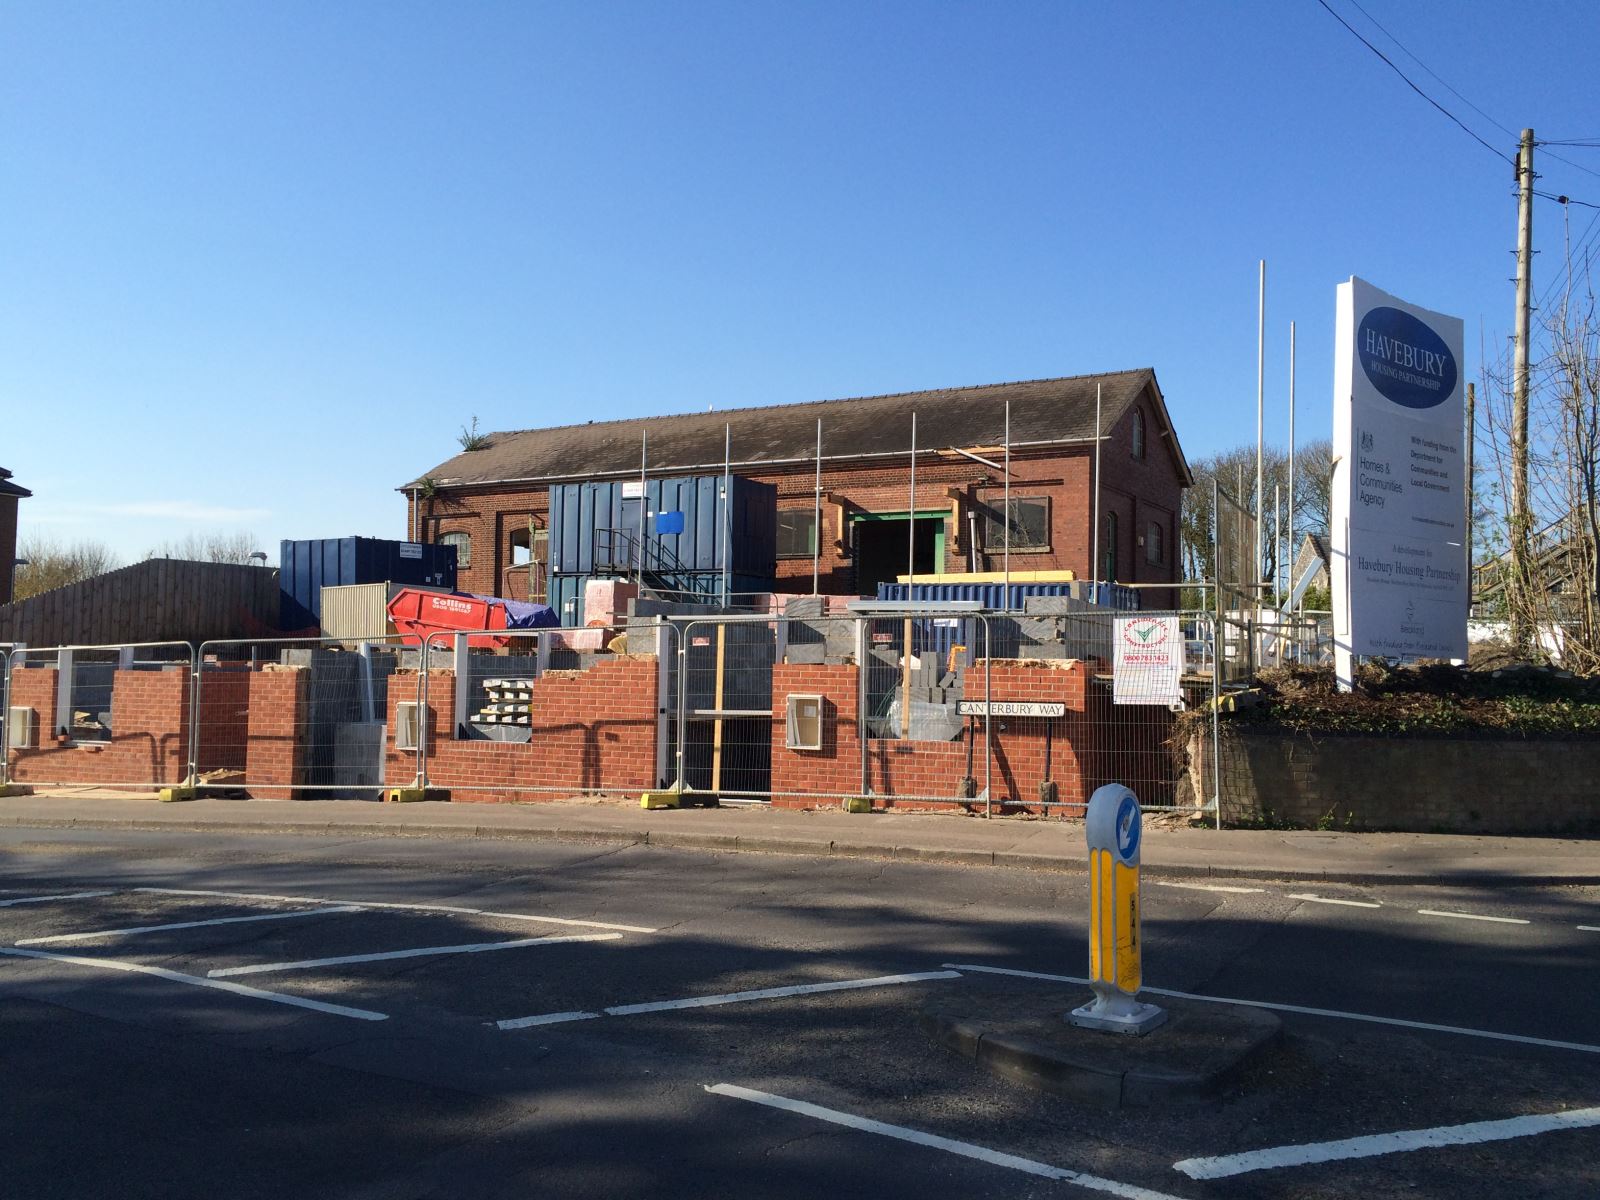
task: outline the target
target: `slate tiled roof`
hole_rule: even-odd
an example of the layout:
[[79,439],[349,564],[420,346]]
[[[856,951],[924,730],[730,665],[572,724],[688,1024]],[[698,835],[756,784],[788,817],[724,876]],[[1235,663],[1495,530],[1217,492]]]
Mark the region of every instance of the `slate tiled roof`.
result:
[[5,468],[0,468],[0,496],[9,496],[21,498],[32,496],[31,491],[10,482],[13,473]]
[[[487,447],[457,455],[423,474],[442,487],[597,477],[638,472],[642,435],[648,434],[648,468],[652,473],[720,470],[724,460],[724,428],[730,429],[734,468],[814,460],[817,419],[823,420],[824,459],[904,454],[909,447],[911,413],[917,413],[920,448],[995,448],[1004,441],[1005,403],[1010,400],[1011,446],[1091,440],[1095,433],[1096,386],[1102,387],[1102,426],[1111,429],[1137,397],[1149,391],[1162,424],[1168,421],[1152,369],[770,406],[607,421],[489,434]],[[1177,461],[1187,481],[1187,467],[1179,450]]]

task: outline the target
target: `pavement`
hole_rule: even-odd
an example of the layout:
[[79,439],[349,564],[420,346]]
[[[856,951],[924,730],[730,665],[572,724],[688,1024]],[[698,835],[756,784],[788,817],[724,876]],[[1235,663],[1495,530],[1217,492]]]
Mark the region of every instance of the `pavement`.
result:
[[[645,811],[630,801],[586,797],[503,804],[428,802],[395,805],[353,800],[251,801],[211,799],[165,804],[147,794],[73,788],[0,799],[0,827],[325,836],[344,838],[411,838],[546,841],[909,861],[1044,871],[1083,871],[1086,855],[1080,821],[935,813],[850,814],[835,810],[801,811],[754,806]],[[1143,867],[1151,877],[1218,877],[1360,883],[1382,882],[1497,887],[1588,885],[1600,883],[1600,845],[1595,840],[1294,830],[1221,830],[1197,828],[1152,814],[1146,822],[1142,851]]]

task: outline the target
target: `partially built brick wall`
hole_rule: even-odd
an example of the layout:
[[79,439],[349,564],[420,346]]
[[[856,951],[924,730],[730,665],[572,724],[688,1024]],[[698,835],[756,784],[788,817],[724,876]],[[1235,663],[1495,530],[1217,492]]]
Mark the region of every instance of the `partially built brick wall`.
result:
[[[10,751],[10,778],[17,783],[43,785],[92,785],[150,789],[182,783],[187,775],[190,734],[190,668],[184,664],[155,669],[118,669],[112,674],[110,739],[106,741],[73,740],[54,728],[60,671],[55,666],[21,667],[13,671],[9,705],[33,710],[32,748]],[[196,765],[201,775],[218,770],[243,772],[252,798],[291,798],[304,779],[304,747],[300,744],[307,717],[308,673],[300,669],[269,667],[224,672],[208,669],[201,690],[201,726]],[[221,782],[227,787],[242,787],[244,780],[229,778]]]
[[181,783],[187,774],[190,672],[186,664],[162,669],[115,670],[110,706],[112,735],[108,741],[72,741],[68,733],[54,728],[60,671],[54,666],[18,667],[12,672],[9,705],[34,710],[33,748],[10,751],[10,776],[16,783],[157,786]]
[[[448,790],[453,800],[477,802],[538,799],[584,791],[641,791],[656,785],[658,662],[654,656],[620,656],[607,659],[581,671],[550,670],[532,683],[531,740],[525,743],[456,739],[452,728],[456,680],[453,673],[434,670],[428,680],[428,780],[430,787]],[[415,775],[416,753],[394,749],[397,706],[417,700],[415,672],[400,671],[390,678],[386,777],[391,787],[411,784]]]
[[[996,701],[1060,702],[1067,710],[1062,718],[995,717],[990,765],[994,794],[1020,797],[1028,808],[1036,809],[1042,783],[1049,778],[1057,785],[1057,804],[1082,805],[1099,781],[1091,768],[1104,715],[1092,705],[1088,665],[1076,660],[981,660],[965,672],[965,699],[985,701],[991,683]],[[851,664],[808,665],[777,664],[773,676],[772,785],[775,805],[813,807],[823,795],[862,795],[862,751],[857,715],[859,670]],[[866,790],[881,807],[959,808],[959,801],[937,802],[933,798],[957,796],[961,780],[971,771],[980,792],[985,785],[985,718],[975,718],[970,725],[971,749],[966,734],[954,742],[869,737],[866,744]],[[819,752],[787,749],[787,697],[791,694],[821,694],[824,698],[824,746]]]

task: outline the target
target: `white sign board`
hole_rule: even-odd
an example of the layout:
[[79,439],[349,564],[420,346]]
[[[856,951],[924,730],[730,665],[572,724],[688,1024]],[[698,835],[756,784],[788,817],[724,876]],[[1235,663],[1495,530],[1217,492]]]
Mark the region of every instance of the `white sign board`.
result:
[[1140,704],[1173,705],[1183,702],[1180,682],[1184,659],[1184,648],[1178,616],[1118,616],[1114,623],[1113,676],[1113,704]]
[[644,482],[640,480],[623,480],[621,488],[621,498],[626,499],[634,499],[641,498],[644,494]]
[[1349,656],[1465,658],[1467,651],[1468,582],[1466,569],[1461,320],[1410,305],[1354,277],[1337,288],[1331,536],[1334,636],[1341,682],[1349,679]]
[[983,701],[964,701],[958,702],[958,713],[962,716],[995,716],[1059,718],[1065,715],[1066,707],[1064,702]]

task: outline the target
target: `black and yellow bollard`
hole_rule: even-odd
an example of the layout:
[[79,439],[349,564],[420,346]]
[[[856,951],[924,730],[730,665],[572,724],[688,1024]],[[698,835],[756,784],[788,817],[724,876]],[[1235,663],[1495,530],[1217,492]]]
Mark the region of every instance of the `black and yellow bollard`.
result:
[[1090,981],[1096,999],[1068,1013],[1067,1020],[1075,1026],[1138,1035],[1151,1031],[1167,1021],[1166,1011],[1136,999],[1142,983],[1139,868],[1142,815],[1135,793],[1122,785],[1110,784],[1097,789],[1089,801],[1085,824],[1089,856],[1090,905],[1089,926]]

